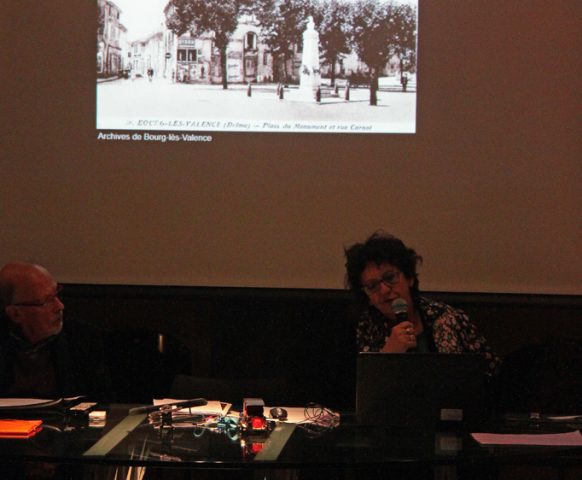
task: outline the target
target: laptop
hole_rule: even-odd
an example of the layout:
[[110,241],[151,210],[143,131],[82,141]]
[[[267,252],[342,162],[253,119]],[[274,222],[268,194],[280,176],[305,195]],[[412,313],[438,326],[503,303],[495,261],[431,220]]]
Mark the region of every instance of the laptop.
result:
[[390,427],[433,428],[446,426],[464,428],[476,427],[487,420],[486,361],[482,355],[476,354],[408,353],[399,354],[385,353],[359,353],[357,361],[356,406],[357,422],[362,425],[376,425]]

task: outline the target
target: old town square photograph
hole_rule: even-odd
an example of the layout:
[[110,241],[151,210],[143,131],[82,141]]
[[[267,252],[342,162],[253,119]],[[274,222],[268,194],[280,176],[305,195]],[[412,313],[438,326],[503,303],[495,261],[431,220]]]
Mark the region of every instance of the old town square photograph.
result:
[[414,133],[416,129],[418,6],[416,0],[98,0],[97,45],[97,130],[236,131],[350,133]]

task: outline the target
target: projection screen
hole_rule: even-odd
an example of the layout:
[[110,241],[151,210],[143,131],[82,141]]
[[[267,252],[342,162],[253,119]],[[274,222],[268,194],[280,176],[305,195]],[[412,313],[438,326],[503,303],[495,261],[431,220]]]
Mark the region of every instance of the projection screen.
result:
[[[380,229],[399,236],[425,258],[420,271],[422,289],[443,291],[581,294],[580,157],[580,26],[582,3],[576,0],[509,2],[499,0],[394,2],[415,7],[415,64],[401,68],[393,52],[377,76],[376,102],[373,106],[367,67],[355,45],[340,58],[334,83],[325,54],[324,11],[301,18],[300,30],[286,60],[256,24],[238,33],[226,51],[227,89],[222,86],[221,50],[213,33],[169,34],[167,30],[138,33],[120,13],[116,33],[125,37],[123,50],[118,44],[117,69],[104,71],[104,48],[114,44],[101,42],[99,1],[36,2],[8,0],[2,18],[2,146],[0,263],[19,259],[45,264],[60,281],[97,284],[172,285],[342,289],[345,247]],[[312,49],[316,32],[319,54],[305,55],[304,38]]]

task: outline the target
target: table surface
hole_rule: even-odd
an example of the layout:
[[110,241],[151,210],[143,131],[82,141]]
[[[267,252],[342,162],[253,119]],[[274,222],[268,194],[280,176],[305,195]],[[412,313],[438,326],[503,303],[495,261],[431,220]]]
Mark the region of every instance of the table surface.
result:
[[[61,412],[9,415],[13,418],[43,418],[43,430],[30,439],[0,439],[0,460],[61,462],[66,463],[167,466],[175,465],[210,468],[333,468],[415,464],[448,465],[470,464],[474,466],[498,463],[533,465],[548,463],[582,465],[582,447],[512,446],[484,446],[475,441],[468,432],[427,428],[417,429],[372,427],[358,425],[352,415],[344,413],[338,426],[327,429],[313,429],[305,426],[279,423],[267,433],[241,434],[197,428],[177,428],[161,431],[148,423],[146,415],[128,416],[128,405],[109,405],[107,409],[107,422],[104,428],[91,428],[82,420],[75,420]],[[558,424],[545,422],[533,424],[524,417],[516,417],[512,420],[492,422],[488,430],[503,433],[524,433],[565,432],[582,428],[582,423]],[[1,417],[7,418],[6,411]]]

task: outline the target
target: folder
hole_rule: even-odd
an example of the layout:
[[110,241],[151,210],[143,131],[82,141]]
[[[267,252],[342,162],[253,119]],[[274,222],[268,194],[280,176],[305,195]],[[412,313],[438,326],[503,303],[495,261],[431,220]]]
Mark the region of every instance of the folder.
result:
[[8,419],[0,420],[0,438],[29,438],[37,434],[42,428],[42,420],[28,420]]

